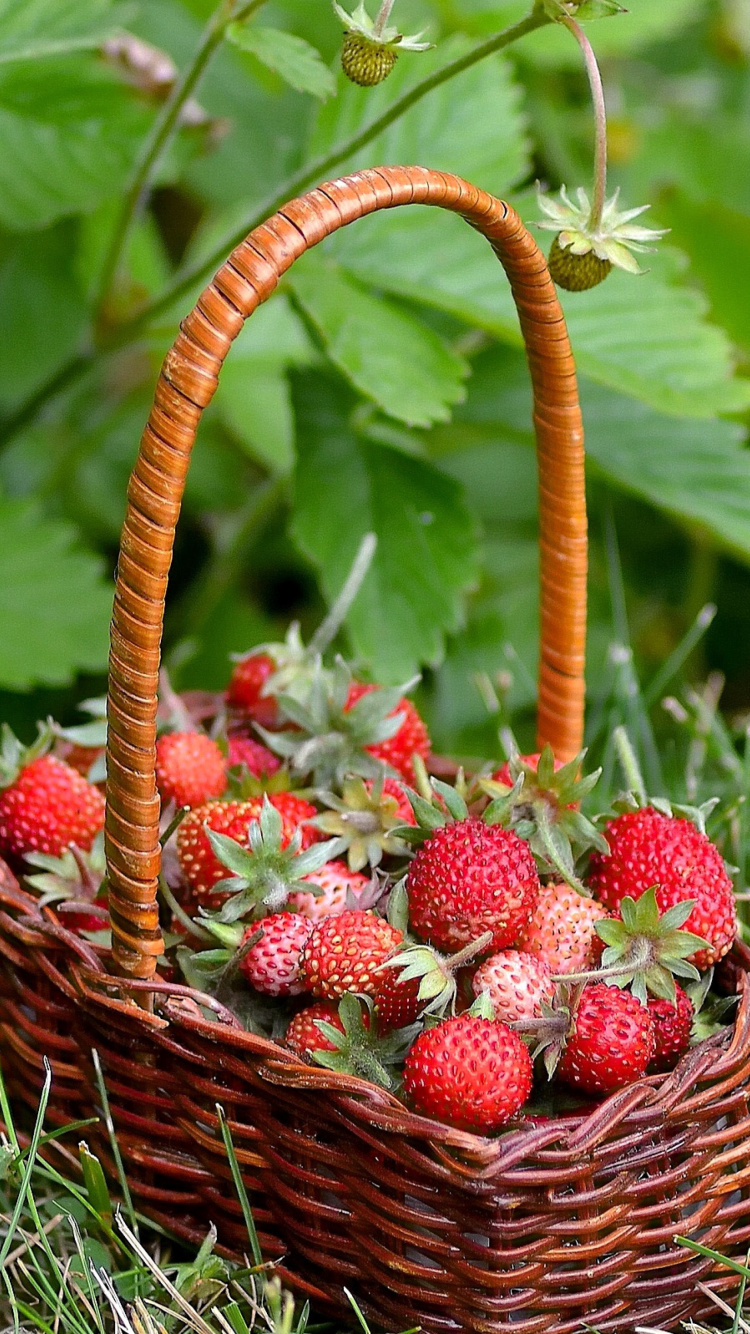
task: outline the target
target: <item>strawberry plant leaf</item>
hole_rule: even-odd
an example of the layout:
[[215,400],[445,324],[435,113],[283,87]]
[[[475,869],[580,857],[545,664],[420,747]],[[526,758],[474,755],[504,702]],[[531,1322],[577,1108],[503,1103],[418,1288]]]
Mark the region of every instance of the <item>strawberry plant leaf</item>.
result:
[[277,28],[243,24],[238,22],[230,24],[227,30],[227,39],[240,50],[253,56],[297,91],[309,93],[319,98],[326,98],[334,92],[336,87],[336,77],[324,62],[318,51],[301,37]]
[[463,622],[464,596],[476,581],[478,556],[473,523],[455,483],[426,462],[356,436],[349,420],[355,402],[343,388],[318,376],[298,381],[296,397],[299,461],[295,478],[296,506],[291,529],[299,547],[321,571],[324,592],[331,601],[342,585],[364,533],[375,532],[379,540],[374,560],[346,621],[356,654],[366,659],[381,682],[401,682],[423,663],[438,663],[443,656],[446,632],[457,630]]
[[0,686],[25,691],[37,684],[60,685],[69,683],[78,670],[99,671],[106,666],[112,589],[102,578],[100,560],[77,546],[75,530],[70,525],[44,519],[34,505],[25,501],[0,499],[0,625]]
[[333,262],[314,252],[296,267],[289,278],[296,295],[322,337],[330,358],[360,392],[380,406],[385,413],[410,425],[421,426],[450,419],[450,406],[464,398],[463,382],[470,370],[465,360],[450,349],[435,332],[404,311],[380,297],[376,297]]
[[[562,302],[580,374],[669,414],[702,417],[740,409],[750,403],[750,382],[733,378],[733,351],[725,333],[705,320],[706,300],[699,292],[676,284],[668,253],[649,257],[653,270],[639,278],[615,271],[602,285],[584,294],[562,294]],[[372,218],[364,232],[351,227],[328,241],[329,251],[359,280],[436,307],[480,327],[506,343],[520,345],[521,335],[510,289],[489,247],[454,221],[429,210],[405,210]],[[531,224],[539,209],[526,200],[523,207]]]
[[119,13],[110,0],[0,0],[0,64],[55,55],[62,55],[97,47],[116,30]]
[[88,211],[121,190],[153,113],[94,56],[74,55],[63,60],[43,59],[0,65],[0,139],[4,145],[0,161],[0,223],[13,230],[36,229],[62,216]]

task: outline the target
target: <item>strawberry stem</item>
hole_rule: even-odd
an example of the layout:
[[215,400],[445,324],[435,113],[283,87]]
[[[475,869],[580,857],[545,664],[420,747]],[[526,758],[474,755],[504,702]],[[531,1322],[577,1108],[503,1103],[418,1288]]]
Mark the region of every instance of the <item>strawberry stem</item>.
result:
[[560,20],[573,34],[582,51],[591,91],[595,121],[595,148],[594,181],[591,210],[588,225],[593,232],[600,226],[605,201],[607,173],[607,133],[606,110],[602,80],[596,57],[590,42],[580,25],[569,15]]
[[453,973],[461,968],[478,954],[484,951],[492,941],[493,935],[492,931],[487,931],[475,941],[471,942],[445,962],[449,972]]
[[387,25],[395,0],[383,0],[381,7],[374,24],[373,31],[375,38],[380,40]]
[[619,760],[629,787],[635,794],[641,802],[645,803],[647,799],[645,783],[636,756],[625,727],[621,725],[613,731],[613,739]]
[[354,562],[343,586],[331,609],[311,639],[307,653],[312,657],[321,656],[337,634],[358,594],[372,562],[377,546],[377,536],[371,532],[363,537],[357,552]]

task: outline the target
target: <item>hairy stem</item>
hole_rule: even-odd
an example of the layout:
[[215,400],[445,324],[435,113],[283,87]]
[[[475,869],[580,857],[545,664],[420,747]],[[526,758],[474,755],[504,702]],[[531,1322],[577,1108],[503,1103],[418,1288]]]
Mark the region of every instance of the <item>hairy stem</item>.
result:
[[560,20],[574,36],[580,47],[583,54],[591,91],[595,120],[595,150],[594,181],[589,226],[593,231],[600,225],[605,201],[607,172],[607,129],[605,99],[601,75],[596,57],[588,37],[576,20],[569,16]]
[[633,748],[625,727],[621,725],[614,730],[613,739],[619,760],[629,787],[643,803],[647,800],[647,795],[644,779]]
[[155,170],[177,127],[181,111],[194,91],[214,53],[223,40],[229,23],[244,20],[264,4],[266,0],[251,0],[236,10],[236,0],[222,0],[204,28],[192,59],[174,85],[141,148],[115,224],[100,276],[95,312],[99,318],[106,305],[136,218],[147,193]]
[[533,12],[522,20],[479,44],[470,51],[423,79],[362,130],[337,146],[327,154],[288,178],[278,192],[264,201],[238,231],[224,237],[209,257],[180,273],[156,300],[102,338],[100,348],[78,354],[35,392],[0,429],[0,445],[7,442],[22,428],[34,420],[48,402],[80,380],[100,358],[136,342],[152,319],[212,274],[226,257],[227,253],[242,241],[249,232],[296,195],[321,180],[344,161],[369,143],[429,93],[492,54],[507,47],[524,36],[552,22],[540,6],[536,6]]
[[388,23],[395,0],[383,0],[380,10],[376,18],[373,31],[377,38],[381,37]]

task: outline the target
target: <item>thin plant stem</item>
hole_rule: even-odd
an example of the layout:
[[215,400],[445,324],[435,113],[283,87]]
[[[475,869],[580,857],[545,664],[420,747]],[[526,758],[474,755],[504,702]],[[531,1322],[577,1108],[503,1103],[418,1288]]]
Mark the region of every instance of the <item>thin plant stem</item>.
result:
[[177,80],[143,144],[117,218],[101,272],[95,310],[99,317],[106,304],[136,218],[149,189],[153,174],[176,129],[182,109],[194,91],[214,53],[223,41],[229,23],[242,21],[252,15],[267,0],[250,0],[236,11],[236,0],[222,0],[205,27],[191,61]]
[[373,32],[377,39],[381,37],[387,25],[395,0],[383,0],[382,4],[374,24]]
[[34,420],[49,401],[82,379],[98,360],[136,342],[152,320],[215,271],[230,250],[240,243],[247,234],[296,195],[321,179],[352,155],[368,144],[433,90],[490,56],[552,21],[538,5],[530,15],[483,42],[418,83],[361,131],[339,144],[327,154],[288,178],[275,194],[265,199],[239,231],[226,235],[208,257],[178,275],[159,297],[101,339],[99,347],[77,355],[35,392],[0,429],[0,445],[6,443],[21,429]]
[[636,756],[625,727],[621,725],[616,728],[613,734],[613,739],[617,754],[627,782],[630,788],[640,800],[645,802],[647,794],[643,777]]
[[177,275],[172,285],[159,297],[116,331],[110,346],[117,347],[129,342],[158,314],[214,272],[229,252],[242,242],[246,235],[300,192],[326,178],[327,174],[368,144],[429,93],[491,55],[551,21],[543,12],[534,11],[531,15],[483,42],[470,51],[423,79],[363,129],[287,179],[277,192],[261,203],[253,215],[237,230],[223,238],[209,256]]
[[594,231],[601,222],[606,192],[607,168],[607,133],[606,110],[602,79],[597,60],[589,39],[577,21],[569,15],[560,20],[573,34],[582,51],[591,91],[595,121],[595,150],[594,181],[591,210],[589,218],[589,227]]

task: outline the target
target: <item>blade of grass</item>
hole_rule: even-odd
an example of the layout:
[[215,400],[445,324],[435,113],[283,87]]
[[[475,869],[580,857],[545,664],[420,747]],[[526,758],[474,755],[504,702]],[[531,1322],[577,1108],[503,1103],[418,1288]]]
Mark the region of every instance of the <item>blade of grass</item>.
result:
[[122,1194],[123,1202],[133,1231],[138,1237],[138,1224],[117,1137],[98,1051],[93,1048],[91,1054],[106,1127],[116,1169],[118,1181]]
[[707,631],[715,618],[717,611],[716,605],[708,603],[698,613],[694,621],[682,639],[665,661],[643,693],[644,704],[649,708],[660,700],[664,692]]
[[217,1103],[216,1108],[223,1141],[227,1154],[233,1179],[241,1206],[255,1264],[260,1267],[264,1263],[250,1203],[247,1194],[223,1107]]
[[[30,1184],[40,1140],[51,1087],[52,1073],[49,1061],[45,1057],[44,1064],[46,1073],[23,1176],[6,1237],[0,1250],[0,1269],[4,1267],[11,1248],[12,1239],[17,1229]],[[38,1225],[41,1232],[41,1221]]]

